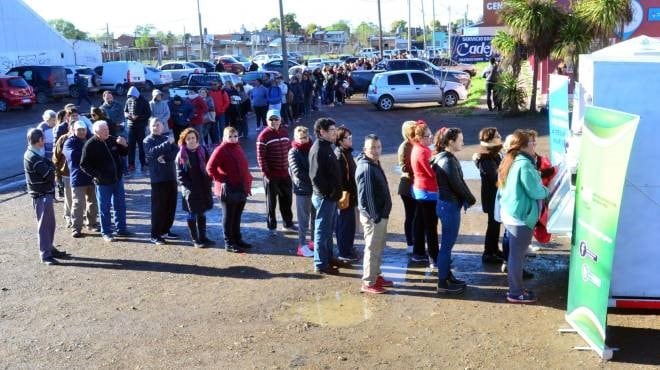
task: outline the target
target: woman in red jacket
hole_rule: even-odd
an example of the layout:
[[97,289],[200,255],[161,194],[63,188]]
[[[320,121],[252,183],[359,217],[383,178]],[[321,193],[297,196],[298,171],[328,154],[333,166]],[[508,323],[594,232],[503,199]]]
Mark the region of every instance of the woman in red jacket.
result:
[[[435,173],[430,164],[432,153],[429,147],[432,142],[432,132],[424,121],[419,120],[416,124],[410,127],[408,137],[412,138],[413,144],[411,155],[411,163],[414,180],[412,190],[412,197],[416,200],[415,215],[413,223],[413,253],[410,259],[414,262],[428,262],[430,267],[434,269],[438,254],[438,234],[437,229],[438,219],[436,213],[436,205],[438,198],[438,187]],[[425,250],[425,239],[428,247],[428,257]]]
[[[193,108],[193,114],[190,121],[191,126],[199,133],[203,133],[204,119],[205,115],[208,113],[209,109],[204,97],[194,93],[189,95],[190,102]],[[202,140],[200,140],[200,144],[203,144]]]
[[[223,212],[223,226],[226,252],[241,252],[251,247],[251,245],[242,240],[240,229],[241,216],[245,206],[245,197],[251,194],[252,177],[249,171],[246,157],[243,150],[238,141],[238,131],[234,128],[229,126],[224,129],[222,144],[215,149],[208,162],[206,168],[208,173],[215,182],[214,187],[214,192],[220,199]],[[240,200],[223,199],[222,192],[226,186],[225,192],[243,191],[245,196]]]

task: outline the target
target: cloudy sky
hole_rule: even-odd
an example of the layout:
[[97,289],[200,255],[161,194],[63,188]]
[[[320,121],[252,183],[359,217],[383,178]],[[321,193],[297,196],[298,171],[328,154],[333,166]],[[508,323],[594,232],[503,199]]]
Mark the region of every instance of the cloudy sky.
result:
[[[71,22],[79,29],[94,35],[104,33],[107,22],[111,32],[117,34],[134,32],[136,25],[153,24],[157,30],[181,34],[185,26],[186,32],[194,33],[198,32],[197,11],[197,0],[180,0],[173,2],[158,0],[22,0],[46,20],[62,18]],[[279,0],[199,0],[202,16],[202,23],[209,33],[224,33],[237,32],[243,25],[247,30],[261,29],[270,18],[279,16]],[[296,13],[298,21],[303,27],[309,23],[315,23],[321,26],[327,26],[341,19],[347,20],[353,28],[363,21],[377,23],[377,0],[283,0],[284,13]],[[435,3],[436,18],[445,24],[449,17],[448,6],[451,5],[452,20],[461,18],[468,9],[468,18],[475,19],[481,15],[483,7],[483,0],[411,0],[412,24],[422,26],[422,2],[424,6],[426,24],[430,23],[432,16],[432,4]],[[381,0],[383,30],[389,30],[389,25],[396,19],[408,19],[407,0]]]

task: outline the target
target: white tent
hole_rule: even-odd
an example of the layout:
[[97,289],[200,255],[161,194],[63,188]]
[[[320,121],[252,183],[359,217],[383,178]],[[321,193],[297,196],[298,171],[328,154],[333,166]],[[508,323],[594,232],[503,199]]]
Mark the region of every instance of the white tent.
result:
[[[97,60],[99,65],[101,61],[100,48],[85,46],[84,51],[84,60],[77,60],[74,48],[78,49],[83,46],[83,42],[76,41],[72,42],[66,39],[51,27],[44,19],[21,0],[1,0],[0,5],[0,75],[15,66],[26,65],[50,65],[85,64],[91,59]],[[94,56],[96,52],[98,57]]]

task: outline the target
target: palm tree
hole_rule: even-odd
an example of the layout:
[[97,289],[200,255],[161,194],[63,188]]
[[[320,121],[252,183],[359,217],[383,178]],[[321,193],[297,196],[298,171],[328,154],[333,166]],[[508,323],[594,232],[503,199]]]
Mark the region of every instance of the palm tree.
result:
[[574,5],[574,10],[577,16],[585,21],[588,25],[588,29],[595,38],[599,39],[601,43],[601,47],[607,46],[609,38],[616,35],[616,28],[621,27],[632,20],[633,12],[631,4],[631,0],[581,0]]
[[552,58],[563,60],[571,60],[574,73],[574,80],[578,80],[579,55],[589,53],[591,44],[593,39],[593,35],[587,31],[589,28],[585,20],[573,11],[564,15],[563,25],[559,31],[557,40],[551,54]]
[[536,106],[537,84],[539,65],[540,61],[549,57],[553,48],[562,20],[562,12],[555,4],[555,0],[504,0],[501,12],[501,17],[505,24],[509,26],[513,37],[520,40],[527,50],[533,54],[534,58],[533,71],[532,92],[530,100],[530,111],[536,112]]
[[519,76],[521,68],[521,64],[524,57],[524,49],[520,40],[516,40],[512,35],[504,31],[498,31],[494,38],[492,39],[491,44],[503,57],[502,63],[504,68],[510,68],[512,74],[516,79]]

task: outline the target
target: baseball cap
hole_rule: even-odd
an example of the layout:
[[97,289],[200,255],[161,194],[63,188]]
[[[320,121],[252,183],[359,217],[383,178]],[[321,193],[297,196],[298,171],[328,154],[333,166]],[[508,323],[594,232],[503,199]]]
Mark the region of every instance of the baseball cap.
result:
[[272,116],[273,117],[281,118],[280,113],[280,111],[276,109],[272,109],[267,112],[267,117],[269,120]]

